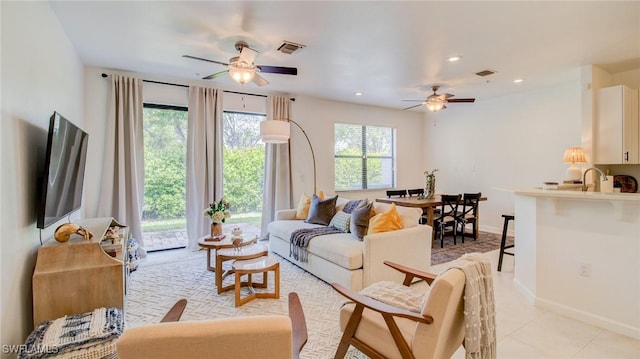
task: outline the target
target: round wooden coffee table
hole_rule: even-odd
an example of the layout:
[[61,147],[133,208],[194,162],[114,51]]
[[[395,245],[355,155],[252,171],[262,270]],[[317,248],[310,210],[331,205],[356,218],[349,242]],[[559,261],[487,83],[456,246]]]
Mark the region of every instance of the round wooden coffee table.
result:
[[227,270],[223,270],[223,263],[230,260],[245,260],[252,259],[268,255],[268,249],[265,245],[253,244],[255,245],[239,247],[239,249],[231,248],[220,249],[216,251],[216,257],[215,276],[217,291],[218,294],[235,288],[235,284],[223,286],[223,280],[228,276],[234,273],[234,269],[232,267]]
[[[272,257],[265,256],[247,260],[237,260],[233,262],[232,267],[235,272],[235,306],[238,307],[256,298],[273,298],[278,299],[280,290],[279,285],[279,278],[280,274],[279,269],[279,261]],[[253,287],[264,288],[268,288],[268,271],[274,271],[274,292],[256,292]],[[263,273],[262,283],[252,283],[252,275]],[[250,294],[244,298],[241,298],[241,286],[245,286],[249,289]],[[242,282],[242,275],[247,275],[247,282]]]
[[[223,240],[215,241],[211,240],[209,235],[204,236],[197,241],[200,247],[207,249],[207,269],[215,272],[215,267],[211,265],[212,258],[211,253],[212,249],[215,256],[215,251],[222,249],[229,248],[233,248],[230,234],[226,234],[226,236]],[[257,235],[242,235],[243,239],[242,246],[252,245],[257,243]]]

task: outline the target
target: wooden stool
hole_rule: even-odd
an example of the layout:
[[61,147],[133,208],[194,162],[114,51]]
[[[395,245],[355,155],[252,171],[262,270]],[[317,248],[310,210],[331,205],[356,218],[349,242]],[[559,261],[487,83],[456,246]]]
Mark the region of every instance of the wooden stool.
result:
[[[258,258],[246,260],[238,260],[234,262],[232,266],[235,273],[235,306],[238,307],[256,298],[273,298],[278,299],[280,290],[279,285],[279,262],[273,257],[264,256]],[[268,271],[273,271],[275,275],[274,284],[274,292],[255,292],[254,287],[263,288],[268,288]],[[252,274],[263,273],[262,283],[252,283]],[[250,293],[247,297],[241,298],[240,294],[242,285],[249,289]],[[247,281],[242,283],[241,277],[246,274],[247,276]]]
[[506,242],[508,226],[510,220],[515,220],[515,215],[504,215],[503,213],[504,222],[502,235],[500,249],[499,260],[497,270],[501,272],[502,263],[504,254],[514,256],[514,253],[510,252],[506,252],[505,249],[513,248],[514,244],[510,245],[506,245]]

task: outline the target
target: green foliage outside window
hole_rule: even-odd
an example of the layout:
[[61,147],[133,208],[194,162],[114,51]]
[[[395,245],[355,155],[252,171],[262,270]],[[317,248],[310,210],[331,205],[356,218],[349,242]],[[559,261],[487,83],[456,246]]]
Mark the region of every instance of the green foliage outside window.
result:
[[186,151],[187,111],[144,108],[144,148],[145,174],[143,220],[152,219],[164,219],[184,217],[185,213]]
[[395,151],[394,147],[395,135],[395,130],[391,128],[348,124],[335,124],[335,190],[353,190],[369,188],[391,188],[395,186]]
[[[182,110],[159,109],[146,107],[144,111],[144,132],[145,182],[143,220],[159,220],[184,218],[186,210],[186,162],[187,112]],[[259,138],[259,122],[265,117],[260,115],[237,113],[224,113],[224,169],[224,198],[230,202],[232,218],[234,214],[257,212],[261,212],[262,208],[264,173],[264,145]]]

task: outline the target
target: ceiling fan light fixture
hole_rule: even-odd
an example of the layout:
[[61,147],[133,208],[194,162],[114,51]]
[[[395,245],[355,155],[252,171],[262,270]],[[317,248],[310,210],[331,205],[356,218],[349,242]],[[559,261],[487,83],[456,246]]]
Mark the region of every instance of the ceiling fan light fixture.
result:
[[229,71],[230,77],[236,82],[240,84],[245,84],[253,80],[255,74],[255,70],[250,68],[231,67]]
[[434,112],[441,111],[444,107],[444,102],[440,100],[437,98],[433,98],[428,100],[425,104],[428,110]]

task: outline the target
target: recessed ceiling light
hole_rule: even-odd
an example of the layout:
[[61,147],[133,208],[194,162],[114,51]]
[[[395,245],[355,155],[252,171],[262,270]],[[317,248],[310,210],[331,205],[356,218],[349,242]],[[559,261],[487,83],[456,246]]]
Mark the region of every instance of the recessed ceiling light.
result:
[[523,79],[519,78],[516,79],[512,81],[515,83],[519,83],[523,82]]
[[361,92],[355,92],[354,95],[357,96],[361,96],[364,94]]
[[451,62],[455,62],[460,60],[462,56],[456,55],[457,56],[452,56],[448,58],[448,61]]

